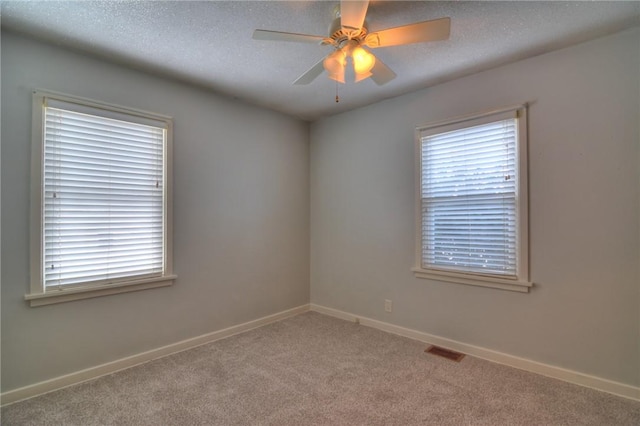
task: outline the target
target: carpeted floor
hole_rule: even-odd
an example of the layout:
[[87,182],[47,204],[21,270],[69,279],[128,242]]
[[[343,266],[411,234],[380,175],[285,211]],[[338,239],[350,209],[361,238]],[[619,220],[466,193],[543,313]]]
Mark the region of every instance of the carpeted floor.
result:
[[467,356],[459,363],[424,353],[425,344],[319,314],[310,312],[292,318],[82,384],[4,407],[1,418],[4,425],[366,425],[640,425],[640,403]]

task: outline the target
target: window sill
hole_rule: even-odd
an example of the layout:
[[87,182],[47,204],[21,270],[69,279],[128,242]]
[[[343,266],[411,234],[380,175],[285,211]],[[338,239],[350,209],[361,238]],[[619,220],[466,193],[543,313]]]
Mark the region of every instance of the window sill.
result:
[[511,291],[527,293],[533,285],[531,282],[491,276],[484,276],[433,270],[427,270],[419,268],[412,268],[415,277],[417,278],[448,282],[467,285],[472,285]]
[[108,284],[104,284],[97,286],[89,286],[55,289],[42,293],[34,293],[26,294],[25,298],[29,303],[31,307],[47,305],[66,302],[83,299],[105,296],[115,294],[144,290],[153,288],[164,287],[172,285],[177,276],[175,275],[167,275],[162,277],[147,278],[147,279]]

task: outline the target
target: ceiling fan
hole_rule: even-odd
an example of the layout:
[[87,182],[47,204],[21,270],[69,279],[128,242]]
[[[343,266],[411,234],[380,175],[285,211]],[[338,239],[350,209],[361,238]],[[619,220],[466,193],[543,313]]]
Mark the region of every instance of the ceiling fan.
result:
[[397,76],[392,70],[364,47],[377,48],[448,39],[450,31],[450,18],[435,19],[369,33],[365,19],[369,3],[369,0],[361,1],[341,0],[340,5],[334,10],[335,18],[329,28],[329,37],[256,29],[253,34],[253,39],[264,40],[297,42],[331,46],[335,49],[298,78],[293,84],[298,85],[305,85],[310,83],[326,70],[330,79],[345,84],[345,69],[349,58],[353,66],[356,83],[370,77],[376,84],[383,85]]

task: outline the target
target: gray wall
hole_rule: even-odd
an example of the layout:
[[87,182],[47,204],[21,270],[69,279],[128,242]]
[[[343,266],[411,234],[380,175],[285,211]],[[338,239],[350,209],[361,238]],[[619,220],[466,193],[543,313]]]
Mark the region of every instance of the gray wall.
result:
[[[2,277],[2,390],[6,391],[124,357],[309,303],[309,132],[308,123],[166,80],[4,33],[2,37]],[[179,278],[171,287],[32,308],[22,298],[29,288],[28,264],[31,92],[36,87],[174,116],[174,235],[175,271]]]
[[[311,125],[311,302],[317,304],[510,354],[632,385],[640,385],[639,182],[640,30],[635,29],[454,81],[316,122]],[[532,102],[529,115],[530,211],[530,271],[536,287],[528,294],[416,279],[410,270],[414,263],[414,127],[424,124],[524,102]],[[394,313],[384,313],[384,298],[393,300]]]
[[[478,74],[312,123],[310,149],[308,124],[168,80],[106,63],[10,34],[2,33],[2,302],[2,391],[10,390],[268,315],[309,302],[318,304],[526,358],[634,385],[640,385],[640,297],[639,248],[640,31],[636,29]],[[28,290],[28,231],[31,89],[42,88],[174,116],[175,268],[179,278],[175,286],[30,309],[22,297]],[[526,101],[534,102],[530,110],[530,172],[531,278],[536,284],[530,295],[416,279],[409,270],[414,263],[413,134],[414,126]],[[394,313],[384,313],[383,299],[393,299]]]

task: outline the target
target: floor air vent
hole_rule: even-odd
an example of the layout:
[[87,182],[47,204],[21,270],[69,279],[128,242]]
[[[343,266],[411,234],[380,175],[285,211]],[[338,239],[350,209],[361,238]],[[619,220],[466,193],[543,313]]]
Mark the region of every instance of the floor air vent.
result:
[[459,362],[464,358],[465,354],[464,354],[447,349],[441,347],[435,346],[431,346],[424,351],[429,353],[449,359],[454,361]]

